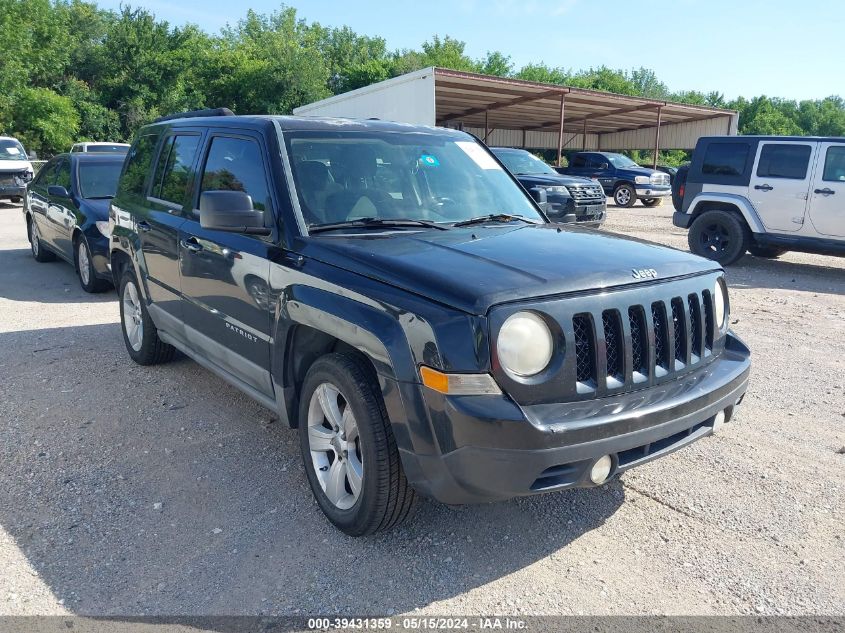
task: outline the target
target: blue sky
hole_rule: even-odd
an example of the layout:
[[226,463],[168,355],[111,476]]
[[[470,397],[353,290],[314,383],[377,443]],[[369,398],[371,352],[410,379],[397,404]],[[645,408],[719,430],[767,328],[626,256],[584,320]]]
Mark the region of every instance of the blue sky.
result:
[[[449,35],[466,42],[468,54],[477,58],[494,49],[509,55],[517,67],[532,62],[577,69],[603,65],[624,70],[642,66],[653,69],[670,90],[722,91],[728,98],[764,94],[795,99],[820,98],[835,94],[845,96],[845,3],[840,0],[730,0],[671,0],[645,2],[636,0],[433,0],[412,2],[367,0],[289,0],[286,4],[296,8],[300,17],[329,26],[348,25],[358,33],[384,37],[390,49],[415,48],[433,35]],[[134,0],[132,6],[143,6],[173,24],[194,23],[212,33],[244,16],[248,7],[268,14],[281,6],[276,0],[247,0],[243,5],[226,0],[183,0],[177,3],[167,0]],[[117,9],[122,0],[99,0],[100,6]]]

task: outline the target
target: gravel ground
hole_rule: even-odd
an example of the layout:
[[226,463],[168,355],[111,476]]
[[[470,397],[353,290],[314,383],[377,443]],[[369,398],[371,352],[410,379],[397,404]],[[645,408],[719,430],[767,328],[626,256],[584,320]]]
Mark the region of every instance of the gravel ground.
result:
[[[311,498],[300,462],[295,433],[273,421],[272,414],[186,358],[154,369],[134,366],[123,349],[115,294],[85,295],[68,264],[36,264],[29,254],[20,208],[0,202],[0,543],[0,615],[68,613],[95,615],[188,614],[395,614],[411,612],[438,614],[845,614],[845,508],[845,455],[837,453],[845,443],[845,279],[842,259],[792,253],[772,262],[747,256],[729,270],[734,327],[755,353],[752,386],[738,414],[721,434],[631,472],[600,489],[579,490],[490,505],[454,508],[424,501],[413,521],[389,534],[357,540],[330,528]],[[685,232],[672,227],[670,207],[612,209],[606,228],[686,249]]]

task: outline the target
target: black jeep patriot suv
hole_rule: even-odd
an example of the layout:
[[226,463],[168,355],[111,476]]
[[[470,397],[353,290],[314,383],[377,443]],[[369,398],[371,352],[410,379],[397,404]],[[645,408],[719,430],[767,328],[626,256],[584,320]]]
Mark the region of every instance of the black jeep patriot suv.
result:
[[722,268],[710,260],[644,242],[553,224],[485,146],[460,131],[384,122],[268,116],[234,116],[212,111],[168,117],[141,129],[132,146],[111,209],[111,268],[119,291],[122,328],[129,356],[140,364],[164,362],[180,350],[271,409],[299,432],[304,467],[315,497],[328,518],[347,534],[363,535],[394,526],[407,517],[418,493],[452,504],[497,500],[578,486],[597,486],[631,467],[666,454],[707,435],[729,419],[745,393],[750,369],[749,350],[728,329],[728,302]]

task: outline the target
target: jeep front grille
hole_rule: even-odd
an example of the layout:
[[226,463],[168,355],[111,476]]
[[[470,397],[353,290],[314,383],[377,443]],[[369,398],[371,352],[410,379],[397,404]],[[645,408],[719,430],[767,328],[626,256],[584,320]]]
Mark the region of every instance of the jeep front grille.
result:
[[715,272],[676,280],[640,283],[616,290],[539,300],[518,306],[504,305],[496,309],[495,322],[502,322],[518,308],[537,311],[558,324],[561,344],[560,354],[540,380],[516,380],[497,368],[493,370],[502,387],[520,404],[556,403],[602,397],[639,390],[669,381],[702,367],[721,354],[725,341],[715,330],[712,293],[708,289],[714,286],[720,274]]

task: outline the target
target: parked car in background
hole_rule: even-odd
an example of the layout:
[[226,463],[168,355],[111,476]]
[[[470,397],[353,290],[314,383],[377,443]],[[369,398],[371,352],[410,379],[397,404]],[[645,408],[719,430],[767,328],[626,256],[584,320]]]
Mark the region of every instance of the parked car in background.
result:
[[0,136],[0,199],[8,199],[15,203],[19,203],[25,194],[27,183],[32,180],[34,172],[33,167],[23,146],[16,138],[5,136]]
[[83,289],[89,292],[100,292],[110,287],[111,275],[109,269],[109,202],[115,194],[124,158],[121,154],[74,153],[58,155],[44,165],[28,188],[23,210],[33,257],[40,262],[52,261],[57,256],[74,265]]
[[679,172],[673,197],[676,210],[672,219],[676,226],[689,229],[688,242],[691,251],[726,265],[733,263],[748,251],[754,256],[774,258],[790,250],[831,255],[845,255],[845,137],[724,136],[699,138],[688,171]]
[[660,171],[669,175],[670,181],[670,187],[678,170],[677,167],[662,165],[657,165],[656,170]]
[[337,528],[356,536],[393,528],[410,514],[418,493],[452,504],[493,501],[577,487],[602,485],[623,471],[691,444],[728,422],[746,390],[750,369],[749,351],[730,330],[725,274],[717,264],[682,252],[633,239],[549,223],[533,200],[481,142],[461,131],[387,122],[276,116],[230,116],[221,111],[176,114],[142,128],[129,154],[112,207],[111,268],[119,288],[122,333],[128,355],[142,366],[168,361],[177,348],[296,426],[306,477],[320,509]]
[[671,195],[670,179],[668,175],[657,170],[642,167],[629,158],[621,154],[606,152],[578,152],[570,158],[568,167],[555,169],[560,173],[597,179],[602,186],[606,194],[613,197],[615,204],[622,207],[632,207],[639,198],[645,206],[657,206],[663,198]]
[[118,153],[126,155],[131,145],[124,143],[98,142],[80,142],[73,145],[71,149],[71,153]]
[[601,187],[596,181],[586,178],[561,175],[546,163],[526,150],[510,148],[492,147],[491,150],[496,156],[529,192],[539,189],[546,190],[546,214],[555,222],[575,222],[597,228],[605,221],[606,198]]

